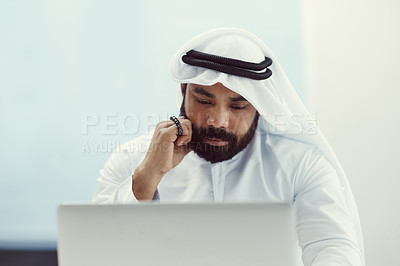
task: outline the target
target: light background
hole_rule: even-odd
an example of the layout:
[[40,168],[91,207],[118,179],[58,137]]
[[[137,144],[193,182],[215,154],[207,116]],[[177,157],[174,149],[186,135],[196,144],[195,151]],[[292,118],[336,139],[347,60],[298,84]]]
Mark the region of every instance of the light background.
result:
[[115,147],[145,131],[151,130],[160,119],[166,119],[169,114],[177,114],[176,95],[179,86],[170,78],[167,70],[169,59],[182,44],[196,35],[212,28],[226,26],[243,28],[256,34],[270,46],[298,90],[302,95],[300,3],[294,0],[276,1],[255,0],[245,1],[87,1],[43,1],[1,0],[0,5],[0,173],[1,180],[0,195],[0,248],[55,248],[56,238],[56,208],[62,202],[86,202],[91,200],[95,191],[97,174]]
[[400,3],[393,0],[344,1],[324,0],[282,1],[139,1],[43,1],[2,0],[0,6],[0,248],[54,248],[56,236],[56,208],[61,202],[78,201],[90,201],[95,191],[98,173],[111,152],[116,146],[153,127],[157,121],[177,112],[175,99],[178,86],[170,78],[167,71],[168,61],[179,46],[199,33],[215,27],[226,26],[239,27],[253,32],[270,46],[297,90],[313,112],[317,113],[317,122],[336,152],[347,174],[359,207],[364,233],[367,265],[398,265],[397,253],[400,236],[400,208],[397,202],[397,189],[399,185],[399,170],[398,157],[400,127],[398,63],[400,59],[399,15]]
[[400,129],[400,81],[399,76],[400,48],[400,18],[399,14],[400,2],[391,0],[369,0],[365,1],[357,0],[350,1],[342,0],[331,1],[327,0],[303,0],[303,22],[305,78],[309,105],[313,112],[317,113],[318,124],[332,146],[341,162],[350,182],[357,202],[364,233],[366,260],[367,265],[400,265],[398,256],[400,233],[400,206],[398,200],[398,190],[400,183],[399,167]]

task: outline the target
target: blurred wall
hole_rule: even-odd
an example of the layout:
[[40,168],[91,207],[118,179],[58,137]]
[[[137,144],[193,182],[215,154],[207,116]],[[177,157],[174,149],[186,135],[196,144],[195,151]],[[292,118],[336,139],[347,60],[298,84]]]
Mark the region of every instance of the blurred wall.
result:
[[398,163],[400,143],[400,111],[399,107],[400,95],[399,63],[400,59],[400,18],[399,14],[400,2],[371,0],[365,1],[351,1],[303,0],[304,41],[305,53],[304,57],[307,93],[310,110],[317,113],[318,124],[332,145],[348,176],[359,208],[364,233],[366,258],[367,265],[399,265],[398,256],[400,233],[400,208],[397,199],[400,176]]
[[42,248],[55,247],[56,231],[56,208],[62,202],[90,202],[96,189],[98,173],[111,153],[117,146],[142,133],[152,129],[159,120],[169,118],[168,114],[177,114],[176,95],[179,86],[169,76],[167,68],[169,59],[182,44],[198,34],[215,27],[238,27],[251,31],[267,43],[274,52],[298,91],[302,94],[300,4],[297,0],[201,1],[153,1],[51,0],[1,0],[0,5],[0,235],[0,248]]

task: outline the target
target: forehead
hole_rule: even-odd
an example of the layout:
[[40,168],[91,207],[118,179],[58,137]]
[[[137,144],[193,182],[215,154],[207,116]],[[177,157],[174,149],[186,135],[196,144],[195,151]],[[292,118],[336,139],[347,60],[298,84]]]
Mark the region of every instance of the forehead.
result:
[[245,100],[241,95],[233,91],[226,87],[221,83],[215,83],[217,84],[206,86],[208,85],[194,84],[188,84],[188,89],[194,93],[202,94],[208,97],[217,98],[221,97],[238,98],[243,98],[243,100]]

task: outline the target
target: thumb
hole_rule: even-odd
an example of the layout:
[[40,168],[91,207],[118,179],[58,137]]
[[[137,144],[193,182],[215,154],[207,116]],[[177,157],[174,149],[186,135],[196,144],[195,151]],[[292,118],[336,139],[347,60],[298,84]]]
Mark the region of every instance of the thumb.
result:
[[187,136],[181,136],[177,138],[175,142],[176,146],[180,147],[187,146],[187,143],[191,140],[188,140]]
[[173,160],[173,167],[174,167],[180,163],[183,159],[191,150],[192,149],[188,147],[190,146],[184,145],[182,146],[175,146]]

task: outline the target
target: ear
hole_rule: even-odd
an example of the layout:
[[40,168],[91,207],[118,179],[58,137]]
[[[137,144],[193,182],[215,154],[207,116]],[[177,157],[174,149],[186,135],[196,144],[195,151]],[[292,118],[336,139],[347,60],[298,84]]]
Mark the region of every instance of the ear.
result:
[[180,84],[181,88],[182,97],[184,97],[186,92],[186,89],[188,84],[186,83],[182,83]]

